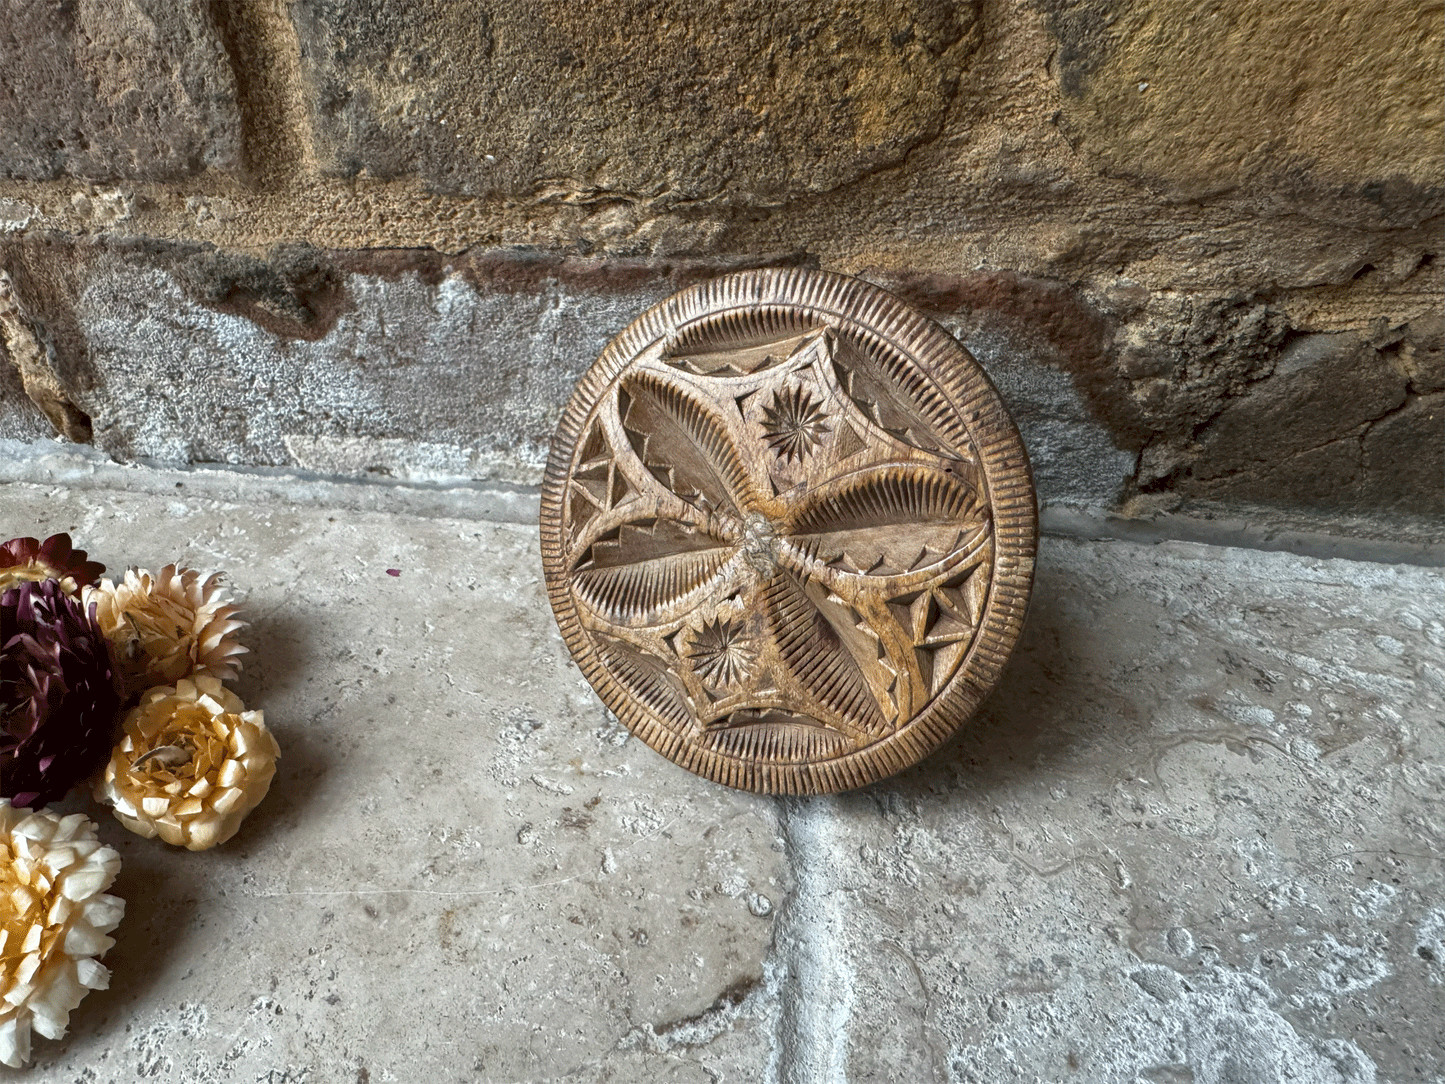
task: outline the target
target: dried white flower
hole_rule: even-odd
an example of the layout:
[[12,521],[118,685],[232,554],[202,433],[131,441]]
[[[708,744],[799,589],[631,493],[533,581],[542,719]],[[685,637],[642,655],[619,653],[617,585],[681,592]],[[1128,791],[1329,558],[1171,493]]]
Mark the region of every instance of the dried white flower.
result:
[[279,749],[260,711],[246,711],[241,700],[213,677],[199,674],[192,679],[149,690],[123,721],[123,735],[96,784],[96,798],[112,805],[116,816],[128,829],[148,838],[159,835],[165,842],[195,850],[207,849],[232,838],[246,815],[263,799],[273,779]]
[[110,972],[96,960],[115,943],[107,934],[117,926],[126,907],[121,899],[105,894],[121,866],[117,851],[98,842],[95,825],[82,814],[61,815],[12,808],[8,799],[0,799],[0,1063],[17,1069],[29,1061],[31,1030],[53,1040],[64,1036],[70,1013],[90,989],[106,989]]
[[120,583],[105,580],[84,592],[85,605],[95,604],[97,621],[115,649],[118,662],[141,687],[172,684],[199,672],[222,680],[234,678],[241,668],[237,657],[247,651],[233,635],[246,624],[234,618],[238,610],[218,573],[203,578],[202,573],[169,565],[156,574],[140,569],[129,569]]

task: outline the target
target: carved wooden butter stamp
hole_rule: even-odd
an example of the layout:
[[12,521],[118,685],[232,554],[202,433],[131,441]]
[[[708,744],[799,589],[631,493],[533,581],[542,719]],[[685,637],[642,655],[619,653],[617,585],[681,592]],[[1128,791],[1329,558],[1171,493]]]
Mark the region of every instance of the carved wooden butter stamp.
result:
[[736,273],[678,293],[645,313],[612,341],[575,389],[555,434],[542,495],[542,553],[550,598],[567,646],[607,706],[648,745],[689,770],[730,786],[771,793],[819,793],[861,786],[918,762],[964,723],[995,683],[1021,629],[1032,580],[1038,518],[1029,467],[1017,430],[978,364],[948,333],[889,293],[856,279],[801,269]]

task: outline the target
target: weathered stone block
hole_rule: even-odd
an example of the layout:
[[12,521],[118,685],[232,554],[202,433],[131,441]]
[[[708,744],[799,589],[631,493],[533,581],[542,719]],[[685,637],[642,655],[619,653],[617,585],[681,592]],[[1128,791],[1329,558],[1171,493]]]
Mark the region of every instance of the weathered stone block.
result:
[[1140,427],[1127,396],[1120,396],[1111,364],[1111,324],[1105,315],[1064,284],[1000,271],[982,271],[960,276],[895,274],[873,276],[882,284],[935,318],[971,350],[999,389],[1024,438],[1038,490],[1044,501],[1108,506],[1113,503],[1134,472]]
[[1411,391],[1426,393],[1445,390],[1445,315],[1438,314],[1411,321],[1397,340],[1392,334],[1381,347],[1396,350],[1400,367],[1410,381]]
[[14,382],[30,405],[38,409],[56,431],[75,441],[89,442],[92,436],[88,419],[71,402],[65,379],[56,363],[56,352],[43,327],[31,317],[9,273],[0,268],[0,363],[7,369],[6,382]]
[[[576,381],[610,339],[645,308],[685,284],[727,269],[717,262],[582,261],[494,251],[449,258],[426,252],[334,253],[290,245],[263,259],[212,250],[83,248],[51,261],[49,249],[34,249],[16,263],[33,269],[40,290],[57,266],[73,269],[70,283],[49,282],[46,315],[75,329],[57,352],[69,357],[69,394],[93,423],[96,446],[121,459],[300,467],[323,474],[431,481],[494,478],[533,483],[540,477],[555,420]],[[917,288],[911,293],[975,350],[997,381],[1029,444],[1041,493],[1046,500],[1106,506],[1122,487],[1135,459],[1094,417],[1070,378],[1107,346],[1102,320],[1059,286],[990,275],[984,283],[954,284],[951,305],[968,311],[938,312],[939,299]]]
[[1173,197],[1196,199],[1236,190],[1269,200],[1326,202],[1360,220],[1405,224],[1439,212],[1445,171],[1445,118],[1440,109],[1440,88],[1445,76],[1445,29],[1438,8],[1406,0],[1389,0],[1364,6],[1345,0],[1279,4],[1263,0],[1225,5],[1162,6],[1151,0],[1040,0],[1060,45],[1055,73],[1062,93],[1062,125],[1081,150],[1102,171],[1155,183]]
[[54,431],[53,427],[26,394],[19,374],[0,357],[0,439],[32,441],[51,435]]
[[1286,465],[1289,457],[1357,434],[1361,427],[1402,405],[1406,393],[1404,376],[1391,368],[1378,352],[1351,334],[1317,334],[1296,336],[1279,352],[1272,372],[1232,397],[1200,437],[1200,450],[1192,472],[1195,477],[1209,479],[1240,471],[1274,470]]
[[[350,274],[315,250],[286,250],[270,262],[214,253],[168,253],[149,261],[109,252],[96,259],[74,303],[77,322],[85,329],[88,362],[75,399],[93,420],[96,445],[118,457],[301,467],[323,473],[428,481],[496,477],[529,483],[538,479],[557,415],[576,381],[609,339],[643,308],[672,291],[668,279],[652,276],[613,288],[575,288],[548,271],[500,256],[504,271],[483,260],[424,260],[414,268],[383,262]],[[520,276],[514,289],[476,289],[471,277],[499,270]]]
[[231,169],[238,163],[241,135],[234,76],[204,0],[53,3],[48,0],[14,0],[0,7],[0,177],[35,181],[67,176],[97,181],[178,179],[210,169]]
[[1274,371],[1231,400],[1198,436],[1176,484],[1182,493],[1340,511],[1381,511],[1438,514],[1445,506],[1445,417],[1440,412],[1441,394],[1413,395],[1408,376],[1390,357],[1352,334],[1298,335],[1279,354]]
[[[55,235],[33,235],[2,250],[47,342],[46,371],[74,435],[121,459],[300,468],[329,475],[440,483],[492,478],[531,484],[539,479],[556,418],[575,382],[608,341],[644,308],[686,284],[739,266],[714,260],[587,259],[507,250],[480,250],[449,257],[425,250],[328,252],[301,245],[280,246],[268,256],[148,243],[81,245]],[[1042,501],[1114,509],[1139,496],[1150,508],[1197,500],[1328,513],[1432,514],[1445,502],[1445,477],[1431,468],[1442,446],[1433,407],[1443,382],[1439,326],[1428,318],[1371,333],[1295,331],[1287,313],[1256,297],[1143,291],[1127,305],[1056,282],[998,270],[957,276],[874,275],[953,331],[987,367],[1025,437]]]
[[1440,818],[1431,805],[1444,777],[1445,645],[1436,572],[1172,544],[1153,547],[1044,539],[1028,631],[978,721],[930,761],[868,791],[789,805],[784,818],[797,886],[777,931],[784,979],[782,1080],[998,1082],[1011,1079],[1132,1084],[1137,1081],[1307,1081],[1335,1084],[1426,1078],[1445,1060],[1445,1039],[1433,1022],[1445,1009],[1441,864],[1436,858]]
[[481,1080],[649,1084],[1046,1081],[1357,1084],[1428,1079],[1445,1058],[1445,867],[1438,859],[1445,757],[1445,643],[1439,570],[1190,545],[1043,540],[1029,625],[1005,676],[974,722],[927,762],[866,790],[835,798],[778,801],[713,787],[665,762],[620,729],[567,658],[548,611],[533,525],[459,516],[466,495],[440,494],[426,515],[373,509],[414,505],[406,494],[217,471],[133,470],[55,456],[29,480],[0,482],[0,537],[70,530],[102,561],[227,568],[253,622],[239,694],[265,713],[284,750],[272,792],[229,844],[194,858],[132,835],[82,798],[125,861],[115,890],[129,905],[107,960],[114,978],[76,1011],[65,1040],[39,1042],[30,1079],[50,1084]]
[[1445,517],[1445,392],[1436,392],[1411,397],[1398,409],[1379,419],[1363,434],[1360,454],[1362,469],[1359,486],[1369,496],[1368,500],[1356,497],[1354,507],[1380,508],[1421,513],[1428,516]]
[[439,192],[517,195],[551,203],[598,204],[654,200],[664,204],[713,199],[776,202],[793,195],[827,191],[894,162],[941,131],[962,68],[978,40],[975,3],[912,0],[885,6],[836,0],[779,5],[760,1],[638,4],[619,0],[581,5],[560,0],[491,5],[489,10],[453,3],[382,4],[371,0],[298,0],[292,7],[322,163],[340,176],[419,176]]

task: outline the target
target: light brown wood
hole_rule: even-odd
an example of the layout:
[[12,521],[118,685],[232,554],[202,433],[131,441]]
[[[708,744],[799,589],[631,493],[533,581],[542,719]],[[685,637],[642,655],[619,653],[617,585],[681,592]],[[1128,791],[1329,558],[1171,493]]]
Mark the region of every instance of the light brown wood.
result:
[[542,548],[549,595],[569,650],[608,707],[647,744],[684,767],[723,784],[768,793],[819,793],[861,786],[916,763],[964,723],[993,684],[1020,632],[1032,579],[1038,517],[1027,459],[1016,429],[977,362],[941,328],[881,289],[845,276],[797,270],[737,273],[681,292],[645,313],[610,344],[579,384],[558,425],[542,494]]

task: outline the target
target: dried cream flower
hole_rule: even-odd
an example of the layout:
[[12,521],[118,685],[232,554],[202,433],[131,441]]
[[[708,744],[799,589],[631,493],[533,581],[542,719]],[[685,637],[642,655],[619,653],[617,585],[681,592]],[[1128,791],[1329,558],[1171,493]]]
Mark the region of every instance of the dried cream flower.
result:
[[61,815],[12,808],[8,800],[0,799],[0,1063],[17,1069],[29,1060],[31,1029],[52,1040],[64,1037],[70,1013],[90,989],[106,989],[110,972],[95,960],[115,943],[106,935],[118,925],[126,907],[120,898],[104,894],[121,867],[118,852],[98,843],[95,826],[82,814]]
[[269,790],[280,751],[260,711],[246,711],[240,699],[211,676],[200,675],[172,686],[152,688],[123,720],[123,736],[96,782],[96,799],[112,804],[117,818],[130,830],[148,838],[158,835],[166,842],[199,851],[227,841]]
[[120,584],[105,580],[84,592],[86,606],[95,603],[98,622],[115,649],[118,662],[141,687],[172,684],[199,672],[223,680],[236,677],[240,667],[237,657],[245,651],[233,634],[246,624],[234,618],[239,609],[221,583],[219,572],[203,579],[201,573],[168,565],[155,575],[145,570],[130,569]]

